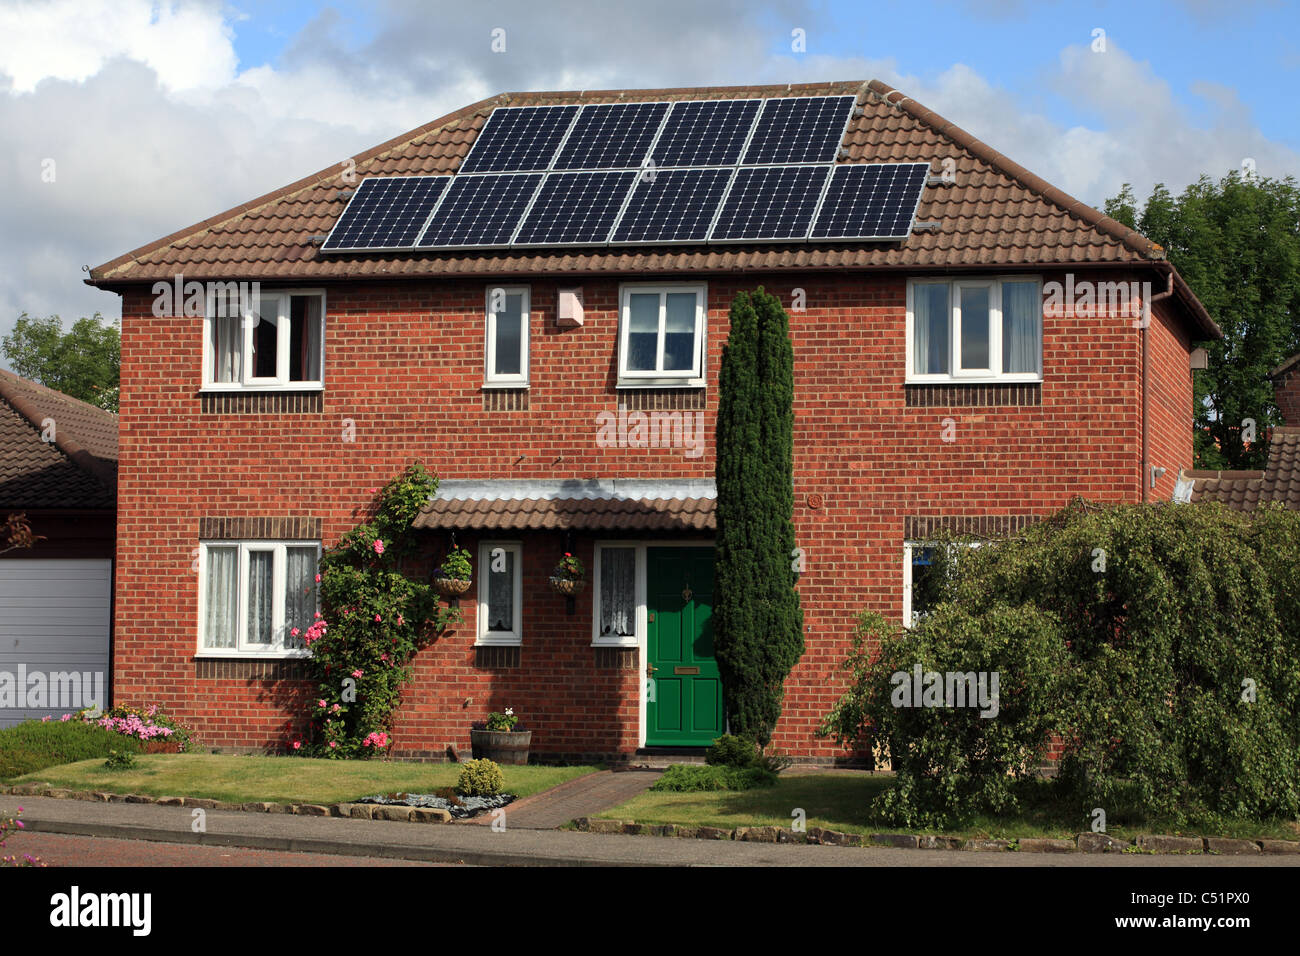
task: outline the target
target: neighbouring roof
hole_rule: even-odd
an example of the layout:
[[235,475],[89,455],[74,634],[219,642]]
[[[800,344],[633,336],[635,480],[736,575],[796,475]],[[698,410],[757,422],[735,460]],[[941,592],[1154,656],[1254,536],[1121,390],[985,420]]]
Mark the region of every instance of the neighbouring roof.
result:
[[1275,380],[1291,370],[1300,366],[1300,353],[1296,353],[1283,361],[1279,366],[1271,371],[1268,376],[1270,380]]
[[118,416],[0,369],[0,508],[59,509],[99,509],[115,507],[118,446]]
[[244,279],[308,281],[424,277],[706,273],[888,269],[1010,268],[1145,265],[1173,277],[1176,298],[1201,338],[1219,338],[1221,332],[1155,243],[1047,183],[981,141],[887,85],[876,80],[771,86],[501,94],[461,109],[354,157],[357,182],[368,176],[452,174],[458,169],[491,111],[498,106],[855,94],[864,114],[852,119],[845,135],[843,163],[929,161],[937,174],[950,157],[955,165],[953,185],[926,187],[917,220],[940,224],[936,231],[915,231],[903,242],[784,244],[528,250],[343,255],[322,253],[318,244],[344,210],[352,186],[342,181],[338,164],[130,252],[91,270],[90,284],[108,288],[171,279],[180,272],[189,281]]
[[539,480],[443,480],[436,494],[414,519],[413,527],[436,530],[572,530],[711,531],[715,529],[714,510],[717,489],[711,480],[660,481],[633,479]]
[[1190,487],[1190,501],[1194,503],[1206,501],[1218,502],[1236,510],[1250,511],[1267,502],[1278,502],[1291,509],[1300,510],[1300,425],[1273,428],[1267,467],[1262,471],[1224,471],[1184,470],[1180,472],[1179,483]]

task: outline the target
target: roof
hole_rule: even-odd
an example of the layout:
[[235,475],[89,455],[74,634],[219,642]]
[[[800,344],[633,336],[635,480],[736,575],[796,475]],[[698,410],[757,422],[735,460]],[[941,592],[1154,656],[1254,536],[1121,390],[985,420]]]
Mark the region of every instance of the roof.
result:
[[1236,510],[1245,511],[1253,510],[1265,502],[1277,502],[1290,509],[1300,510],[1300,426],[1274,427],[1266,469],[1262,471],[1220,471],[1182,470],[1179,481],[1190,483],[1190,501],[1194,503],[1206,501],[1218,502]]
[[925,189],[917,220],[939,223],[937,230],[915,231],[903,242],[679,246],[545,250],[436,251],[366,254],[322,253],[318,244],[344,210],[350,191],[337,164],[93,268],[87,283],[107,288],[172,279],[179,272],[189,280],[353,280],[440,276],[449,277],[768,272],[888,269],[969,269],[1144,265],[1175,276],[1176,296],[1202,337],[1221,338],[1220,331],[1153,242],[1047,183],[968,133],[885,84],[874,80],[770,86],[500,94],[456,111],[354,157],[356,177],[454,174],[492,110],[499,106],[853,94],[864,112],[852,119],[845,134],[843,163],[927,161],[936,172],[953,159],[954,183]]
[[1280,365],[1271,371],[1267,377],[1271,380],[1276,380],[1285,374],[1300,365],[1300,353],[1296,353],[1283,361]]
[[[116,488],[118,416],[9,372],[0,369],[0,508],[93,509],[115,508]],[[48,433],[53,441],[44,440]]]
[[415,518],[412,527],[436,530],[569,530],[714,531],[716,488],[711,480],[660,481],[615,479],[585,480],[475,481],[442,480],[437,493]]

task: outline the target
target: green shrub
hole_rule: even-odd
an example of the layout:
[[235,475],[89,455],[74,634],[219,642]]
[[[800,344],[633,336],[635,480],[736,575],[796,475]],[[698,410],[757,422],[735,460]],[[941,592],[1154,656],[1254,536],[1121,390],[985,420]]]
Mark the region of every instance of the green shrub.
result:
[[736,767],[749,767],[754,765],[759,755],[757,744],[749,738],[727,734],[716,739],[705,751],[705,762],[709,765]]
[[719,765],[671,765],[650,789],[662,792],[737,791],[749,790],[759,786],[773,786],[776,781],[776,775],[759,767],[743,768]]
[[494,761],[487,759],[479,759],[466,762],[460,771],[456,789],[458,793],[469,796],[492,796],[500,793],[504,786],[503,776],[499,766]]
[[103,728],[77,720],[46,722],[33,719],[9,728],[0,729],[0,779],[9,779],[59,765],[83,760],[107,757],[111,750],[139,752],[140,744],[137,740]]
[[134,753],[128,751],[110,750],[108,757],[104,765],[105,769],[114,770],[122,770],[133,769],[136,765]]
[[[900,825],[952,824],[973,814],[1015,811],[1014,780],[1032,773],[1050,733],[1065,741],[1057,779],[1058,796],[1086,814],[1093,807],[1139,806],[1147,814],[1189,824],[1221,818],[1294,819],[1300,811],[1300,593],[1300,513],[1271,507],[1240,514],[1215,505],[1094,505],[1078,502],[1012,538],[969,551],[939,540],[929,576],[938,604],[910,631],[901,631],[876,616],[864,616],[847,668],[853,673],[851,684],[821,729],[852,748],[881,748],[898,771],[895,787],[879,799],[878,809]],[[1000,670],[1000,705],[997,717],[983,721],[972,709],[893,706],[891,677],[920,663],[926,671]]]

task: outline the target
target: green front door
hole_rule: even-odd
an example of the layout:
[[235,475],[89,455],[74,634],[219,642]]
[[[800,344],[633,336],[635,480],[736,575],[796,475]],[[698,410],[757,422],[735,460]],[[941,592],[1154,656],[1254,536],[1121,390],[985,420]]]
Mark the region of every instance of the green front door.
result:
[[647,746],[706,746],[723,733],[723,706],[718,667],[713,655],[712,603],[713,577],[713,548],[647,548],[647,608],[649,680],[647,690]]

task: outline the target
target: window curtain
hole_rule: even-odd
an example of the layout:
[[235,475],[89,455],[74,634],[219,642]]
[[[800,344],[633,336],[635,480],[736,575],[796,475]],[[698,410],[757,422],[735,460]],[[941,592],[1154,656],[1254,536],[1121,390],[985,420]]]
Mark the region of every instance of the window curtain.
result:
[[1040,372],[1041,338],[1041,302],[1037,282],[1007,282],[1002,284],[1003,372],[1036,373]]
[[321,298],[314,296],[295,296],[291,298],[290,323],[290,346],[291,352],[290,381],[316,382],[321,379],[320,361],[321,349]]
[[219,383],[239,383],[242,379],[242,342],[240,317],[236,316],[216,316],[212,320],[214,366],[213,371],[213,381]]
[[247,639],[250,644],[271,644],[274,553],[269,551],[249,551],[248,571]]
[[916,284],[913,293],[913,370],[915,374],[940,374],[949,372],[949,294],[947,284]]
[[612,637],[631,637],[635,632],[635,550],[630,548],[602,548],[601,553],[600,578],[600,612],[599,635]]
[[[315,578],[317,563],[317,549],[313,547],[288,547],[286,551],[286,579],[284,647],[289,648],[301,648],[305,646],[301,636],[314,622],[317,605]],[[301,632],[296,637],[290,633],[295,627]]]
[[233,648],[235,644],[235,620],[237,613],[237,583],[238,549],[227,547],[208,547],[207,554],[204,637],[204,648]]
[[505,571],[494,571],[489,568],[488,577],[488,631],[512,631],[514,626],[514,576],[516,572],[514,561],[515,555],[513,551],[506,550],[503,555],[505,563]]
[[507,376],[520,375],[522,370],[522,310],[523,298],[522,294],[507,294],[505,298],[505,309],[494,314],[495,337],[494,346],[494,375]]

